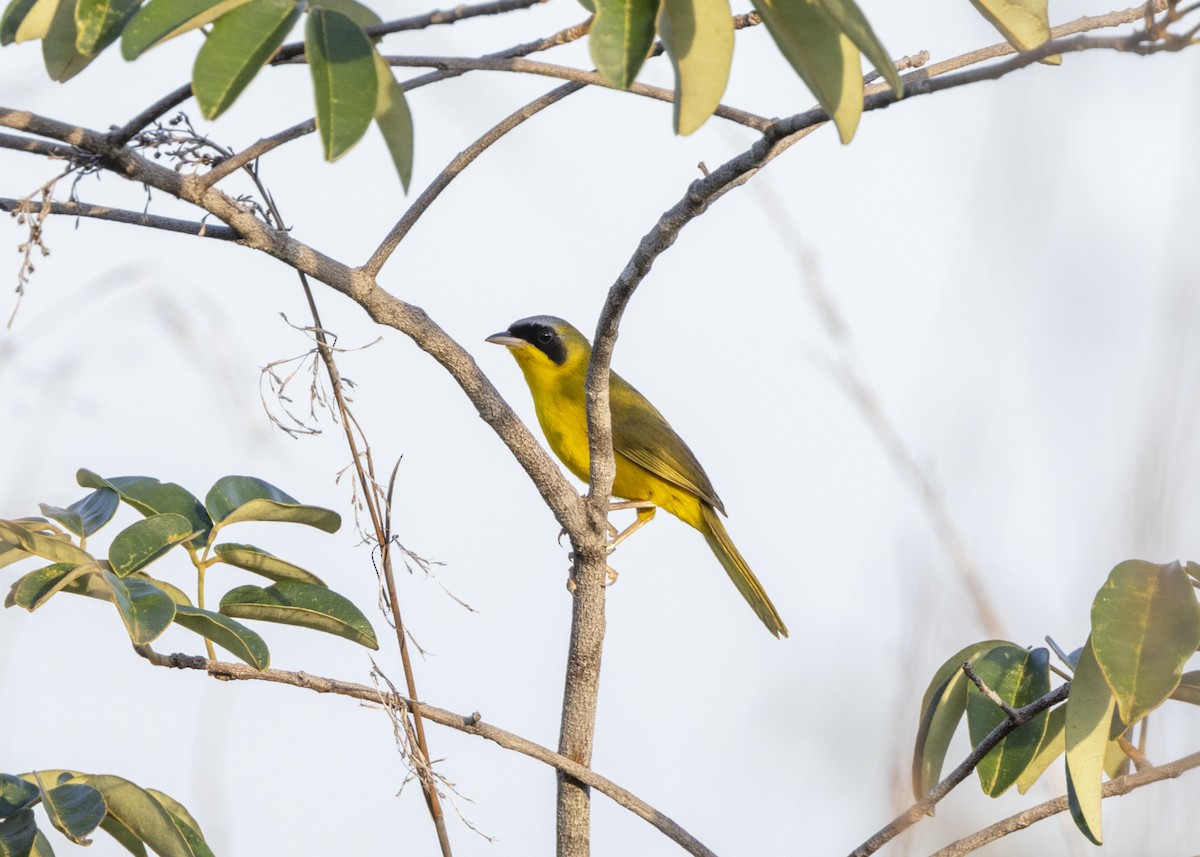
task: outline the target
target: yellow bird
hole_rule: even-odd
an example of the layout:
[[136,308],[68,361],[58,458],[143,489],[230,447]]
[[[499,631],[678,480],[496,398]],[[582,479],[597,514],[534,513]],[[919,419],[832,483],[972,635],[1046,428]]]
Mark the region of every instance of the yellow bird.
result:
[[[613,546],[650,520],[658,506],[700,531],[741,594],[773,635],[787,637],[788,630],[762,586],[732,542],[716,511],[725,514],[724,506],[696,457],[656,408],[631,385],[614,372],[610,376],[610,405],[616,473],[611,494],[634,503],[614,504],[614,508],[638,508],[638,520],[613,540]],[[590,342],[571,324],[553,316],[536,316],[515,321],[506,331],[488,337],[486,341],[508,347],[523,372],[533,398],[539,422],[553,452],[576,477],[589,481],[589,456],[584,385],[591,352]]]

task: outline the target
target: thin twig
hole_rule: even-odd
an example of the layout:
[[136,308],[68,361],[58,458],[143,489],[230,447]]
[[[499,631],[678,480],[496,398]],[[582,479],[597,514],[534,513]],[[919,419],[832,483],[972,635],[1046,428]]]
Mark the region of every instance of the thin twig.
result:
[[979,743],[959,766],[940,782],[923,798],[912,805],[852,852],[850,857],[867,857],[925,817],[949,792],[966,779],[985,756],[1004,738],[1021,725],[1054,705],[1066,700],[1071,684],[1066,683],[1026,706],[1014,710],[1014,716],[1007,718],[999,724]]
[[[573,760],[517,735],[484,722],[478,713],[466,716],[397,695],[389,695],[390,704],[417,711],[431,722],[491,741],[508,750],[514,751],[550,766],[595,789],[646,821],[696,857],[715,857],[712,851],[667,816],[617,784]],[[274,669],[259,671],[247,665],[211,660],[199,656],[159,653],[147,646],[133,646],[136,652],[153,665],[176,669],[200,670],[219,680],[248,680],[285,684],[319,693],[328,693],[378,703],[380,699],[380,689],[369,686],[297,672]]]
[[1020,725],[1021,721],[1019,712],[1003,699],[978,676],[972,668],[969,661],[964,661],[961,667],[962,671],[986,698],[1002,709],[1007,717]]
[[191,97],[192,92],[191,84],[187,83],[177,88],[148,107],[119,128],[113,130],[109,135],[110,144],[119,147],[124,145],[145,128]]
[[[1069,802],[1067,796],[1061,796],[1015,814],[975,833],[958,840],[935,853],[932,857],[960,857],[1002,837],[1027,827],[1043,819],[1068,810]],[[1143,786],[1166,779],[1173,779],[1192,769],[1200,767],[1200,751],[1170,763],[1122,776],[1104,783],[1101,788],[1101,797],[1106,798],[1124,795]]]
[[[185,220],[79,202],[52,202],[48,213],[90,218],[140,226],[225,241],[237,241],[240,237],[236,231],[222,224],[211,225],[202,222]],[[22,201],[9,198],[0,198],[0,211],[14,211],[20,207]]]

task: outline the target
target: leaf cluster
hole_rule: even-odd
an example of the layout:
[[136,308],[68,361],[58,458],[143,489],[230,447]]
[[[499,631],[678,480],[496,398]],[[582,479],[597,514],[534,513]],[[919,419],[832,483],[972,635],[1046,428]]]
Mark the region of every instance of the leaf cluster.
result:
[[[1131,559],[1114,567],[1091,607],[1091,632],[1083,646],[1063,658],[1072,675],[1065,705],[1042,712],[1007,734],[975,767],[984,793],[996,798],[1015,783],[1022,795],[1059,756],[1064,756],[1072,820],[1091,842],[1101,844],[1101,776],[1113,779],[1129,772],[1132,728],[1170,698],[1200,706],[1200,669],[1184,673],[1185,664],[1200,649],[1200,565],[1191,562],[1160,564]],[[1012,716],[985,693],[987,687],[1012,710],[1028,706],[1051,692],[1050,652],[1044,648],[1027,649],[1007,641],[991,640],[970,645],[952,655],[936,672],[921,702],[921,717],[914,751],[912,783],[918,801],[937,784],[950,741],[965,714],[973,747]],[[980,682],[970,680],[968,669]]]
[[[378,642],[368,619],[349,600],[328,588],[318,576],[294,563],[250,545],[217,540],[224,528],[240,522],[265,521],[302,524],[333,533],[340,527],[340,515],[328,509],[302,504],[276,487],[255,477],[227,476],[216,481],[202,503],[182,486],[143,476],[105,477],[81,468],[76,481],[93,491],[65,508],[40,503],[43,516],[0,521],[0,568],[34,557],[52,562],[22,575],[12,584],[4,605],[36,611],[60,591],[112,602],[134,644],[150,644],[173,623],[198,634],[259,670],[267,669],[271,655],[262,637],[237,619],[282,623],[327,632],[377,650]],[[225,593],[216,612],[204,609],[204,572],[219,563],[249,571],[273,581],[271,586],[242,585]],[[196,603],[181,588],[148,572],[149,566],[169,553],[185,553],[197,572]],[[87,540],[110,520],[123,502],[145,516],[116,534],[103,557],[87,550]]]
[[213,857],[199,825],[184,806],[168,795],[154,789],[144,789],[118,776],[89,774],[68,770],[43,770],[17,775],[0,773],[0,853],[9,857],[53,857],[54,852],[49,840],[38,826],[34,807],[41,805],[52,826],[73,843],[86,846],[92,843],[90,836],[98,829],[104,831],[136,857],[146,857],[148,847],[162,857]]

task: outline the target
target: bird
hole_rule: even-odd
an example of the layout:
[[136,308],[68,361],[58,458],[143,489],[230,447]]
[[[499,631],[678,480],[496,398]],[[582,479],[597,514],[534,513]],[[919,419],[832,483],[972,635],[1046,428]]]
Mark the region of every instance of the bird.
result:
[[[615,372],[610,372],[610,410],[616,472],[611,495],[631,502],[613,504],[611,508],[637,508],[637,521],[610,542],[610,549],[649,521],[660,507],[700,532],[740,593],[773,635],[787,637],[788,629],[761,584],[732,541],[717,512],[726,514],[724,505],[696,456],[663,416],[642,394]],[[487,337],[485,341],[507,347],[521,369],[533,398],[537,418],[551,450],[575,476],[587,483],[590,463],[586,414],[585,383],[592,347],[587,338],[568,322],[554,316],[538,315],[514,321],[506,330]]]

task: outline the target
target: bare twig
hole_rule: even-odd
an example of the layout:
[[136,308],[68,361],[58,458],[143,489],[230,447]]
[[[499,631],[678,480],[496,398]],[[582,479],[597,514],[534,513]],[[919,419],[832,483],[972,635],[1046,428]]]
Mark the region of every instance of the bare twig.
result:
[[[932,857],[960,857],[1002,837],[1027,827],[1043,819],[1067,810],[1069,805],[1067,796],[1061,796],[1015,814],[1010,817],[959,840],[936,852]],[[1176,778],[1189,770],[1200,767],[1200,753],[1195,753],[1168,764],[1125,775],[1104,783],[1101,788],[1101,798],[1121,796],[1143,786],[1166,779]]]
[[[197,221],[190,221],[79,202],[51,202],[48,213],[90,218],[140,226],[225,241],[237,241],[239,237],[236,231],[221,224],[211,225]],[[9,198],[0,198],[0,211],[13,211],[20,207],[21,201]]]
[[[505,730],[484,722],[478,713],[467,716],[393,694],[388,699],[389,704],[415,711],[431,722],[491,741],[508,750],[514,751],[550,766],[595,789],[649,823],[696,857],[715,857],[714,853],[664,814],[620,786],[571,759]],[[211,660],[199,656],[159,653],[147,646],[134,646],[136,652],[155,666],[204,671],[215,679],[262,681],[293,686],[319,693],[329,693],[375,703],[380,702],[380,690],[369,686],[297,672],[270,669],[259,671],[247,665]]]
[[1013,708],[1009,703],[1002,698],[979,677],[972,668],[969,661],[964,661],[961,668],[964,673],[986,698],[1002,709],[1007,717],[1018,724],[1022,722],[1018,710]]
[[972,751],[960,765],[939,783],[923,798],[912,805],[852,852],[850,857],[867,857],[925,817],[947,794],[968,777],[983,758],[1005,737],[1024,723],[1051,707],[1065,700],[1069,692],[1070,684],[1066,683],[1026,706],[1014,710],[1013,714],[995,727]]

